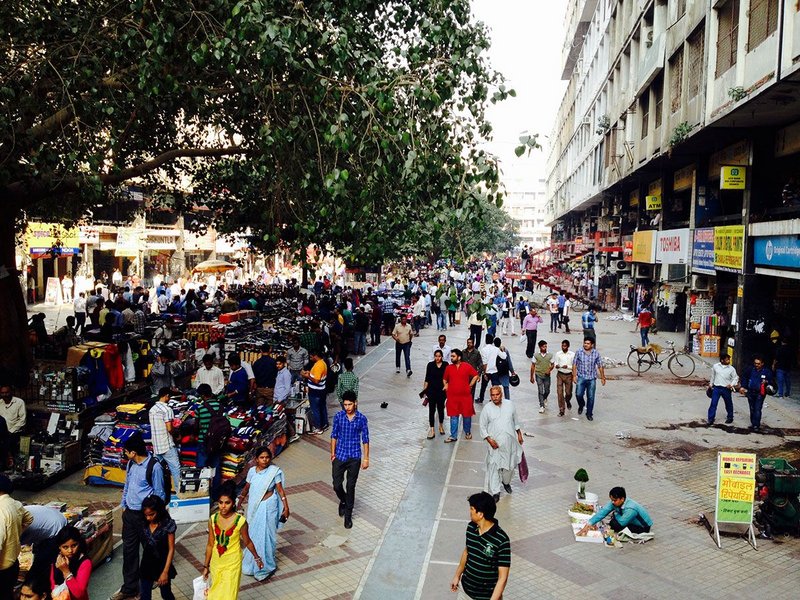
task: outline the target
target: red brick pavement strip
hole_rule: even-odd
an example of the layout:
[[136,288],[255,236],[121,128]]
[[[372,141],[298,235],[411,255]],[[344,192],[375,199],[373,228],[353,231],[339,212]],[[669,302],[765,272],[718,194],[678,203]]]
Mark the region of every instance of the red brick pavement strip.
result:
[[[367,552],[357,553],[345,558],[341,558],[313,565],[281,574],[277,574],[268,581],[264,582],[255,581],[245,585],[240,588],[240,592],[254,588],[261,585],[268,585],[269,581],[279,581],[308,573],[314,571],[323,569],[340,564],[348,562],[351,560],[369,557],[372,555],[372,550]],[[349,594],[341,597],[353,597]]]

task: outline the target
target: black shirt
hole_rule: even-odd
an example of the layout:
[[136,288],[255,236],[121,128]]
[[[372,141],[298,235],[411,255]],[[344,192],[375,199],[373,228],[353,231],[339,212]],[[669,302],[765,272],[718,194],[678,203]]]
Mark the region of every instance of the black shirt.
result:
[[277,368],[275,360],[271,356],[263,355],[253,363],[252,367],[256,382],[257,387],[275,388],[277,373]]
[[467,559],[461,582],[464,591],[474,600],[490,600],[493,591],[499,577],[499,567],[510,567],[511,563],[510,541],[507,535],[495,520],[494,526],[480,536],[477,524],[471,522],[467,525],[466,536]]
[[427,366],[425,380],[429,384],[426,390],[426,394],[430,397],[437,398],[444,395],[443,383],[443,377],[447,364],[442,362],[439,368],[434,361],[430,361]]

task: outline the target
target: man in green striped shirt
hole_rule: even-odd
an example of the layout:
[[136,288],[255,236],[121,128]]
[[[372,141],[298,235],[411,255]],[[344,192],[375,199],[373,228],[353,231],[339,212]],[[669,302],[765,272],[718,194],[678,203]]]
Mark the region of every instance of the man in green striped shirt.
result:
[[343,363],[345,371],[339,375],[336,388],[336,393],[338,401],[342,404],[344,391],[352,390],[358,398],[359,382],[359,377],[353,372],[354,366],[352,358],[349,357],[344,359]]
[[496,504],[493,497],[485,491],[469,496],[470,514],[470,522],[467,526],[465,548],[451,584],[451,591],[456,592],[460,582],[465,593],[474,600],[501,600],[508,579],[511,562],[510,542],[506,533],[502,530],[494,517],[496,510]]
[[219,468],[220,460],[220,453],[209,454],[206,449],[206,438],[212,416],[222,409],[222,401],[220,397],[213,394],[208,384],[200,384],[197,389],[201,399],[195,406],[195,411],[198,427],[198,440],[197,463],[198,468],[210,467],[214,469],[214,473],[211,484],[211,492],[216,491],[220,484],[221,472]]

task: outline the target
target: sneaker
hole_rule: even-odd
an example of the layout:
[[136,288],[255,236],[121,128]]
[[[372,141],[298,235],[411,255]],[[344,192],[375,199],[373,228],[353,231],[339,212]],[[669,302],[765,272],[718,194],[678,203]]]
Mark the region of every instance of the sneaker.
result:
[[707,420],[707,425],[710,426],[714,425],[714,420]]
[[493,498],[496,503],[499,502],[500,497],[499,493],[493,495]]
[[319,429],[312,429],[310,433],[312,435],[321,435],[323,432],[323,430]]
[[302,437],[298,434],[295,434],[295,435],[287,441],[290,443],[292,443],[297,441]]
[[508,494],[510,494],[512,493],[512,489],[510,485],[511,484],[503,484],[503,486],[505,490]]
[[559,413],[559,417],[563,417],[565,413],[563,412],[565,411],[560,411]]
[[139,595],[137,594],[130,594],[126,593],[121,590],[116,591],[108,600],[133,600],[138,599]]
[[581,415],[583,412],[584,408],[583,406],[579,406],[578,410],[578,414]]
[[592,421],[593,421],[593,416],[587,414],[587,420]]
[[539,410],[539,414],[543,414],[545,412],[545,408],[544,406],[540,406]]
[[412,370],[408,370],[406,374],[409,379],[412,376],[413,372]]
[[397,375],[398,374],[400,373],[400,369],[398,367],[396,370]]
[[728,418],[730,419],[726,419],[725,422],[727,424],[732,424],[733,422],[733,418]]
[[566,407],[569,411],[570,410],[572,409],[572,405],[570,401],[566,401]]

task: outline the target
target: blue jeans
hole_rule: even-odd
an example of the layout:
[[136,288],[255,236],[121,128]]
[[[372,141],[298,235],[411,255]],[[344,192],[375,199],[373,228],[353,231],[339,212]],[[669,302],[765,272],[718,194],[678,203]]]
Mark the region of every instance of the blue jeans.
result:
[[641,343],[642,347],[646,347],[649,343],[649,327],[642,327],[640,329]]
[[441,310],[437,315],[437,330],[447,330],[447,313]]
[[411,341],[403,344],[396,342],[396,368],[399,369],[400,367],[400,359],[401,351],[404,357],[405,361],[406,372],[411,370],[410,354],[411,346]]
[[550,323],[550,332],[556,333],[560,323],[560,317],[559,313],[550,313],[551,322]]
[[487,328],[487,334],[491,334],[492,336],[496,336],[497,322],[497,317],[493,313],[490,317],[489,324]]
[[216,498],[218,493],[221,482],[221,471],[219,467],[220,461],[220,453],[208,454],[203,442],[198,446],[197,461],[197,467],[200,468],[209,467],[214,469],[214,473],[210,485],[209,493],[211,498]]
[[712,389],[712,396],[710,405],[708,411],[708,422],[714,422],[716,414],[719,399],[722,397],[725,405],[727,416],[727,420],[733,420],[733,410],[732,393],[730,389],[720,386],[714,386]]
[[[459,416],[451,416],[450,419],[450,437],[456,439],[458,438],[458,434]],[[465,434],[471,434],[471,425],[472,417],[462,417],[463,423],[463,429]]]
[[[577,382],[575,394],[579,408],[586,406],[586,412],[587,416],[592,416],[595,399],[596,379],[587,379],[579,376]],[[584,402],[584,394],[586,397],[586,402]]]
[[366,332],[354,331],[354,354],[366,354]]
[[308,393],[311,414],[312,426],[318,429],[323,429],[329,425],[328,421],[327,406],[326,401],[327,393],[323,390],[317,390],[309,388]]
[[777,396],[791,396],[791,378],[789,370],[780,369],[776,369],[777,391]]
[[[165,453],[155,455],[165,461],[169,467],[173,487],[176,492],[178,492],[180,488],[179,484],[180,480],[180,462],[177,449],[173,447]],[[165,490],[169,498],[170,494],[170,490]]]
[[759,428],[761,424],[762,410],[765,397],[757,393],[748,393],[747,397],[750,411],[750,416],[751,426],[754,428]]

